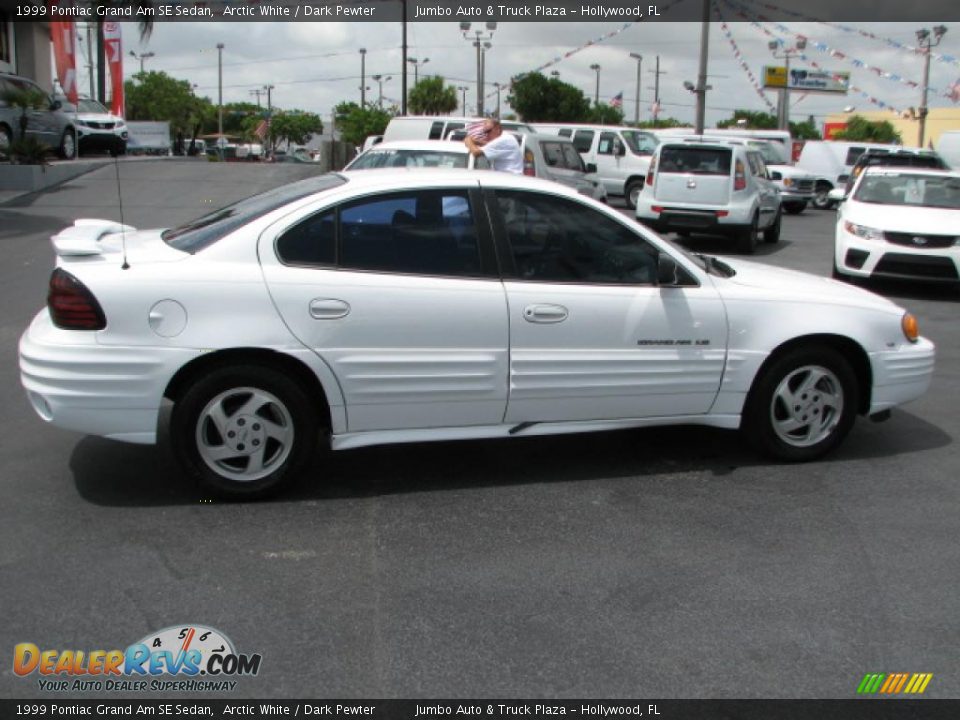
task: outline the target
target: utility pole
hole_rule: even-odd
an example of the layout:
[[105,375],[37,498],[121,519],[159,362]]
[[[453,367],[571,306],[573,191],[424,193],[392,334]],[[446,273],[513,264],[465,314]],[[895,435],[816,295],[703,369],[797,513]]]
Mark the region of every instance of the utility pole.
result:
[[462,111],[462,115],[465,116],[466,114],[466,93],[468,88],[465,86],[458,86],[457,89],[461,91],[462,99],[461,98]]
[[707,83],[708,51],[710,24],[710,0],[702,0],[702,20],[699,65],[697,84],[695,89],[696,97],[696,107],[695,134],[702,134],[704,130],[705,119],[706,94],[709,87]]
[[497,95],[496,116],[499,118],[501,114],[501,83],[497,82],[492,83],[496,89]]
[[921,105],[918,112],[919,118],[919,134],[918,147],[923,148],[925,140],[926,120],[929,111],[928,106],[929,77],[930,71],[931,48],[939,45],[947,30],[944,25],[934,26],[932,32],[926,29],[917,30],[916,35],[920,46],[924,51],[924,58],[925,62],[922,89]]
[[[492,46],[490,42],[497,27],[497,22],[488,22],[485,24],[487,35],[484,35],[484,30],[475,30],[475,39],[473,43],[477,50],[476,63],[477,61],[477,115],[482,117],[484,110],[484,59],[482,55],[484,48],[488,49]],[[468,35],[473,23],[464,21],[460,23],[460,28],[464,39],[470,40]]]
[[641,71],[643,56],[636,53],[630,53],[630,57],[637,60],[637,75],[636,82],[635,105],[635,111],[634,124],[639,126],[640,118],[640,107],[641,85],[642,69]]
[[360,48],[359,52],[361,56],[361,109],[364,109],[366,104],[365,97],[366,93],[365,76],[365,56],[367,51],[366,48]]
[[[407,113],[407,64],[405,61],[408,53],[407,30],[407,0],[401,0],[402,8],[402,71],[401,104],[401,115],[405,116]],[[381,101],[381,110],[382,108],[382,99]]]
[[249,95],[255,95],[257,103],[259,110],[261,107],[261,101],[260,99],[262,94],[264,94],[264,90],[260,89],[249,90]]
[[267,95],[267,125],[268,131],[267,138],[267,152],[268,156],[272,157],[272,89],[274,89],[274,85],[268,85],[263,88]]
[[222,88],[222,51],[224,48],[224,43],[218,43],[216,47],[218,51],[218,139],[219,157],[222,162],[224,158],[223,143],[223,111]]
[[590,65],[590,69],[595,71],[596,75],[595,88],[595,94],[594,103],[595,107],[599,105],[599,96],[600,74],[601,66],[595,63]]
[[768,46],[775,58],[785,60],[785,86],[780,92],[780,106],[778,110],[778,127],[782,130],[789,130],[790,96],[790,62],[793,57],[801,56],[806,47],[806,38],[798,38],[794,47],[784,48],[782,55],[778,55],[777,51],[783,44],[779,41],[769,41]]
[[654,90],[654,108],[653,119],[654,127],[656,127],[660,110],[659,81],[659,76],[666,73],[666,71],[660,71],[660,58],[657,54],[655,62],[655,70],[651,72],[655,75]]

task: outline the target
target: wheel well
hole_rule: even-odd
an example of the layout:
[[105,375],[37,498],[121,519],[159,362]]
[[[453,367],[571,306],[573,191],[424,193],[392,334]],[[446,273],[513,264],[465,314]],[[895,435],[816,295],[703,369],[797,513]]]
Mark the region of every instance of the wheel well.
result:
[[259,365],[280,371],[294,379],[313,398],[322,403],[321,424],[328,429],[331,425],[329,404],[323,387],[316,375],[304,364],[291,356],[271,350],[252,348],[232,348],[204,354],[191,361],[178,370],[168,384],[164,392],[164,397],[175,402],[180,399],[196,378],[220,368],[235,365]]
[[639,176],[629,176],[625,183],[625,187],[629,186],[632,182],[639,181],[643,185],[645,185],[645,178],[644,174]]
[[826,180],[817,180],[814,187],[819,188],[825,187],[831,189],[834,187],[832,183]]
[[766,371],[769,366],[784,354],[799,347],[808,347],[812,345],[820,345],[828,347],[840,353],[850,364],[857,382],[859,402],[858,413],[863,414],[868,412],[871,400],[870,395],[872,384],[872,371],[868,356],[862,347],[852,339],[843,336],[826,334],[818,334],[794,338],[780,345],[771,352],[756,373],[745,406],[750,402],[756,382]]

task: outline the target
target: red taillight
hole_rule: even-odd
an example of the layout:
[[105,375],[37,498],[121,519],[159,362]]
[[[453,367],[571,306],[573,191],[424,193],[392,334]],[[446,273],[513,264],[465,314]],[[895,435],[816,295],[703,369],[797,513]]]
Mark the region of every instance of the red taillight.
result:
[[745,169],[742,161],[737,160],[735,170],[734,189],[735,191],[744,190],[746,186]]
[[652,186],[654,182],[654,177],[656,166],[656,159],[657,158],[653,157],[648,168],[648,172],[646,178],[646,185]]
[[658,214],[662,212],[664,207],[660,206],[651,206],[651,211]]
[[531,150],[527,150],[524,155],[524,160],[523,175],[536,177],[536,165],[534,156]]
[[716,217],[720,218],[729,216],[729,211],[723,210],[717,210],[719,211],[715,211]]
[[53,324],[61,329],[80,330],[101,330],[107,326],[103,311],[96,299],[86,286],[75,277],[61,268],[56,268],[50,278],[47,303]]

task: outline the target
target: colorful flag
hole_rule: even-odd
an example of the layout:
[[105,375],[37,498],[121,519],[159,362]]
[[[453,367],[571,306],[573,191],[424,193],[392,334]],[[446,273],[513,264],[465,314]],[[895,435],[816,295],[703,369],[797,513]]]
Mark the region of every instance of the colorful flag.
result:
[[269,126],[268,120],[264,119],[258,125],[254,131],[254,133],[262,142],[266,137],[268,132]]
[[111,113],[120,117],[125,117],[125,108],[123,78],[123,60],[121,30],[120,24],[115,22],[105,22],[103,28],[105,53],[110,73],[111,83]]
[[57,78],[68,101],[76,105],[78,101],[77,79],[75,57],[75,47],[76,33],[74,21],[54,21],[50,23]]
[[960,102],[960,78],[957,79],[948,89],[946,96],[954,103]]
[[623,103],[623,92],[621,91],[615,96],[610,100],[610,106],[616,108],[621,108]]

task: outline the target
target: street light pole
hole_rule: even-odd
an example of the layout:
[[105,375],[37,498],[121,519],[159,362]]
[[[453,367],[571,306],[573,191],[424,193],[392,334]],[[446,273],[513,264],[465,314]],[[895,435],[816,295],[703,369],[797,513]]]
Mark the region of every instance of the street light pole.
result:
[[[484,110],[484,77],[483,58],[482,54],[485,46],[488,50],[491,46],[490,42],[497,27],[497,22],[487,22],[485,25],[487,34],[485,36],[483,30],[474,30],[475,38],[473,44],[477,51],[477,114],[482,117]],[[460,29],[463,35],[464,39],[469,39],[469,34],[473,23],[464,21],[460,23]],[[487,41],[484,46],[483,41]]]
[[926,120],[929,111],[928,106],[929,76],[930,72],[931,48],[939,45],[947,30],[946,26],[940,25],[933,28],[931,38],[931,31],[924,29],[918,30],[916,34],[921,48],[923,49],[925,62],[922,89],[921,105],[919,109],[919,134],[918,147],[923,148],[925,140]]
[[263,88],[267,94],[267,106],[268,104],[267,112],[268,124],[267,147],[268,155],[272,157],[272,89],[274,89],[274,85],[267,85]]
[[361,56],[361,109],[364,109],[366,104],[365,97],[366,93],[365,74],[365,56],[367,51],[366,48],[360,48],[359,52]]
[[696,98],[695,134],[702,134],[704,130],[705,120],[706,94],[708,87],[707,82],[708,50],[710,23],[709,17],[710,13],[710,0],[702,0],[702,20],[698,78],[695,90]]
[[419,81],[418,78],[418,71],[419,67],[429,62],[430,58],[424,58],[423,60],[413,57],[408,57],[406,61],[414,66],[415,79],[414,77],[414,87],[416,87]]
[[780,91],[781,105],[778,115],[778,127],[782,130],[789,130],[790,98],[790,63],[792,58],[802,55],[802,51],[806,48],[806,39],[801,37],[797,39],[796,46],[789,48],[784,48],[782,56],[777,54],[777,49],[783,44],[779,41],[771,41],[767,44],[774,57],[785,61],[785,69],[786,75],[784,88]]
[[378,108],[382,110],[383,104],[383,83],[388,81],[392,79],[392,76],[385,77],[381,74],[376,74],[371,76],[374,81],[378,82],[379,89],[378,96]]
[[224,158],[223,151],[223,111],[222,88],[222,52],[224,48],[224,43],[218,43],[216,47],[218,51],[218,138],[219,158],[222,162]]
[[497,97],[496,116],[499,118],[501,114],[501,85],[499,82],[495,82],[492,84],[496,87]]
[[128,53],[133,57],[139,59],[140,65],[140,74],[143,74],[144,70],[144,61],[149,58],[155,57],[155,52],[150,52],[138,54],[132,50]]
[[596,75],[595,90],[595,98],[594,102],[595,106],[599,106],[599,94],[600,74],[601,66],[595,63],[590,65],[590,69],[595,71]]
[[641,71],[643,56],[636,53],[630,53],[630,57],[637,60],[637,75],[636,82],[635,105],[635,111],[634,124],[639,126],[640,112],[641,78]]
[[468,88],[465,86],[458,86],[457,89],[461,91],[462,98],[461,102],[462,108],[462,115],[465,116],[466,114],[466,93]]

